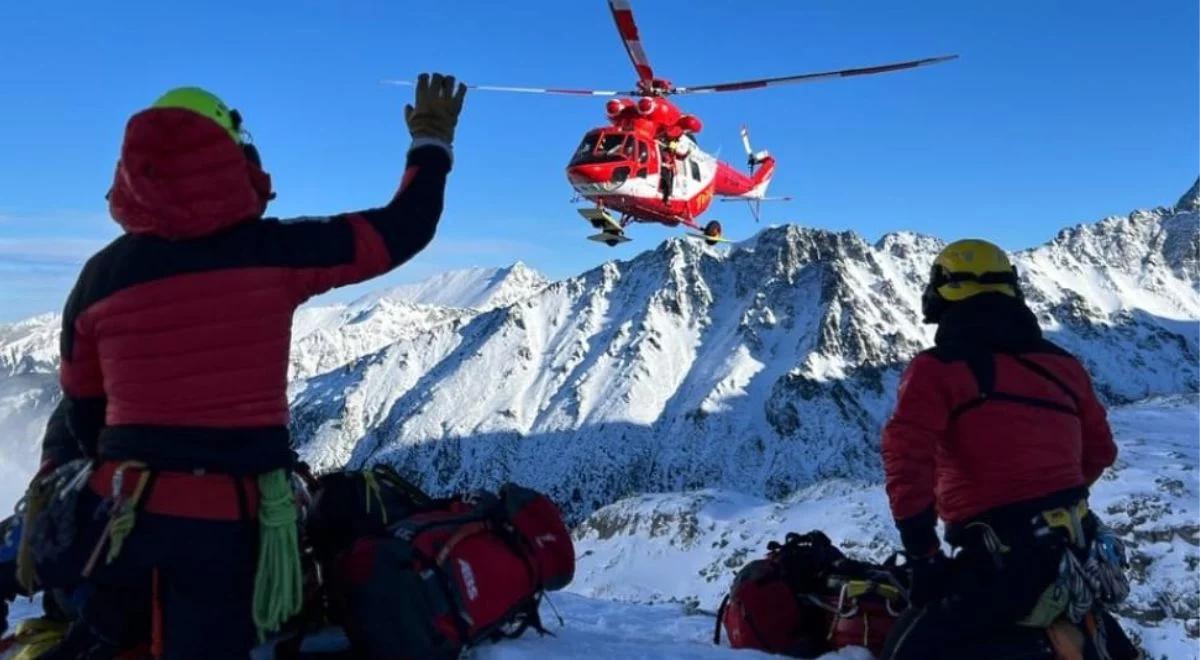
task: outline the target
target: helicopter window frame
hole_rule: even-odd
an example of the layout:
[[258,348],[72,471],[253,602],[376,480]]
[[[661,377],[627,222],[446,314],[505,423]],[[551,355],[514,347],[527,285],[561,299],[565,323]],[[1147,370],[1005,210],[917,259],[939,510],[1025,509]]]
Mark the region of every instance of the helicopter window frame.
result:
[[571,160],[571,165],[593,162],[594,153],[600,142],[601,137],[605,131],[601,129],[596,129],[585,134],[581,142]]
[[[602,133],[594,151],[594,155],[601,158],[605,158],[620,157],[624,159],[628,159],[626,146],[630,136],[626,133],[618,131],[606,131]],[[610,138],[619,138],[619,141],[614,141]]]
[[634,160],[631,154],[636,155],[636,148],[628,141],[635,138],[628,133],[611,129],[597,129],[587,133],[570,162],[570,166],[611,163],[630,162]]

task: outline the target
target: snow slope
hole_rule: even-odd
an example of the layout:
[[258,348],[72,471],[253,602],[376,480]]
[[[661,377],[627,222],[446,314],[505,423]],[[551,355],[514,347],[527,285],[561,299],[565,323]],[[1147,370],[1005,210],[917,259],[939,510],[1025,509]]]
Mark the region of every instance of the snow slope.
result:
[[419,304],[474,309],[482,311],[511,304],[529,296],[546,286],[550,282],[540,273],[519,261],[509,266],[501,268],[475,268],[445,272],[413,284],[400,285],[378,292],[374,297],[405,301]]
[[[735,651],[726,647],[716,647],[711,644],[713,617],[675,604],[633,604],[591,599],[568,593],[551,594],[553,605],[542,604],[542,616],[553,636],[540,636],[531,631],[519,639],[481,645],[467,656],[475,660],[540,660],[545,658],[591,660],[601,659],[642,660],[763,660],[779,657],[752,651]],[[309,651],[345,649],[345,639],[333,633],[306,642],[304,650]],[[873,660],[865,649],[849,648],[822,656],[820,660]],[[14,605],[10,618],[11,623],[41,614],[38,604],[21,601]],[[262,648],[251,656],[257,660],[269,660],[272,656],[268,649]],[[0,660],[9,657],[0,653]],[[559,626],[558,615],[564,624]]]
[[[900,546],[881,482],[833,479],[797,492],[779,503],[715,489],[676,494],[649,494],[626,499],[596,511],[575,530],[579,568],[570,590],[590,597],[639,602],[680,602],[692,608],[715,610],[738,567],[764,553],[767,541],[781,539],[786,532],[821,529],[851,555],[881,561]],[[1091,506],[1130,544],[1134,593],[1120,611],[1154,657],[1182,658],[1200,635],[1200,477],[1200,420],[1197,415],[1200,397],[1193,395],[1149,401],[1113,410],[1112,422],[1120,448],[1119,462],[1094,487]]]

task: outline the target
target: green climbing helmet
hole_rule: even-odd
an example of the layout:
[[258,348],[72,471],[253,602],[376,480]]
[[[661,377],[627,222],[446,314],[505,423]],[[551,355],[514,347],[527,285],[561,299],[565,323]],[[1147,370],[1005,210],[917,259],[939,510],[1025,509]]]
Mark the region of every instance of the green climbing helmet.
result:
[[212,120],[224,129],[238,144],[242,144],[243,140],[240,114],[235,110],[231,110],[217,95],[198,87],[179,87],[167,92],[154,102],[152,108],[177,108],[189,110]]

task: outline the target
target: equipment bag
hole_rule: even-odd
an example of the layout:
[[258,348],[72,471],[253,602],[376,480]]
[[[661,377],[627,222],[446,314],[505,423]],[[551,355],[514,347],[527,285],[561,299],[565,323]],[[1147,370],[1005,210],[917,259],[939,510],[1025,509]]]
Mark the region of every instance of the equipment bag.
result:
[[346,550],[360,537],[385,535],[388,525],[402,520],[418,510],[432,506],[433,500],[419,488],[402,477],[391,466],[377,465],[367,469],[339,471],[322,475],[314,480],[311,497],[304,524],[305,537],[319,561],[329,561]]
[[817,656],[829,649],[828,636],[831,617],[828,606],[809,597],[822,591],[822,581],[832,567],[844,557],[823,532],[816,531],[804,535],[789,533],[782,544],[774,542],[769,543],[767,557],[750,562],[739,571],[728,594],[719,608],[714,634],[714,643],[719,644],[723,627],[731,647],[757,649],[773,653],[804,657]]
[[464,647],[492,639],[518,636],[531,627],[544,633],[537,611],[544,591],[564,588],[574,576],[574,546],[559,510],[546,495],[508,483],[496,494],[483,493],[440,501],[435,508],[414,514],[388,526],[389,536],[359,538],[339,563],[336,589],[343,591],[347,607],[345,628],[358,657],[377,659],[456,658]]
[[828,635],[831,647],[837,649],[852,646],[867,647],[875,656],[881,653],[885,642],[899,615],[907,606],[906,598],[898,586],[884,575],[873,576],[860,574],[856,576],[840,575],[831,576],[827,581],[828,590],[836,595],[825,595],[820,598],[829,607],[832,618]]

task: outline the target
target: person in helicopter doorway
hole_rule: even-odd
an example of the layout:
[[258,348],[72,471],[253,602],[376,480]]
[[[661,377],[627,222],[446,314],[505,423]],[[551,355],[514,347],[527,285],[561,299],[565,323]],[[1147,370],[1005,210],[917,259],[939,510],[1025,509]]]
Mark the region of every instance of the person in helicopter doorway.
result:
[[674,150],[669,143],[661,143],[659,147],[660,161],[660,187],[662,194],[662,200],[664,205],[669,205],[671,197],[673,193],[675,170],[675,165]]
[[[938,324],[934,347],[914,357],[900,380],[897,405],[881,437],[887,492],[911,572],[910,608],[893,629],[883,653],[884,660],[957,658],[975,642],[1016,624],[1049,629],[1062,617],[1067,605],[1053,598],[1069,553],[1086,558],[1101,533],[1105,541],[1119,542],[1088,510],[1088,489],[1114,461],[1117,453],[1104,409],[1083,366],[1074,356],[1043,338],[1036,317],[1025,303],[1015,269],[1001,248],[982,240],[964,240],[948,245],[935,259],[922,302],[925,323]],[[1102,607],[1083,607],[1113,660],[1138,657],[1137,651]],[[946,542],[961,550],[951,560],[944,555],[934,528],[939,517],[946,523]],[[1108,576],[1123,583],[1123,568],[1114,561]],[[1091,606],[1091,593],[1079,597]]]

